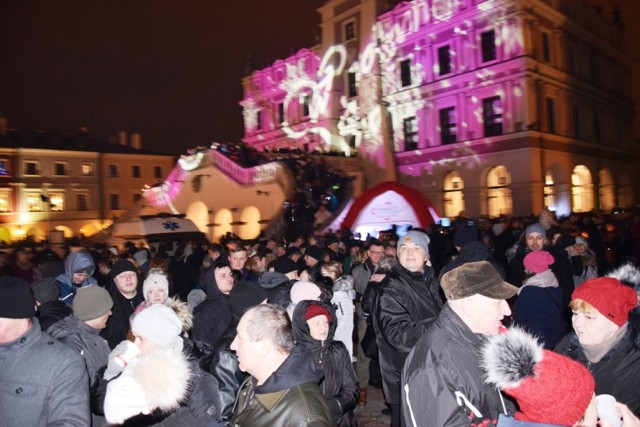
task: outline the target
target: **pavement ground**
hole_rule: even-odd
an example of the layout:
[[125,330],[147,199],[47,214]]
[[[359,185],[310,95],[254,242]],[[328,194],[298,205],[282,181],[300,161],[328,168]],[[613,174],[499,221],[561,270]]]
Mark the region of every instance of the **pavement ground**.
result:
[[386,408],[384,401],[382,390],[369,385],[368,390],[368,401],[366,406],[362,407],[356,406],[355,413],[359,427],[388,427],[390,424],[390,416],[382,414],[382,409]]

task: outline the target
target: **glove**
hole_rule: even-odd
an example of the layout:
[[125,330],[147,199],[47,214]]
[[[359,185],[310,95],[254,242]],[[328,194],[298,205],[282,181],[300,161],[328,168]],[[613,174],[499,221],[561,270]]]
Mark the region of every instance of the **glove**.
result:
[[140,354],[140,350],[132,341],[124,340],[115,347],[109,354],[107,367],[104,373],[104,379],[109,380],[120,374],[128,363]]

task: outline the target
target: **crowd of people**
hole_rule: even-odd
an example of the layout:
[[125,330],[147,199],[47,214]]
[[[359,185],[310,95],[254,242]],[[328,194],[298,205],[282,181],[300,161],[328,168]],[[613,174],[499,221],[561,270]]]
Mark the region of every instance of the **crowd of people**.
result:
[[271,426],[357,426],[356,407],[367,405],[368,387],[382,387],[391,426],[499,426],[518,425],[609,426],[599,413],[596,395],[612,395],[617,402],[614,417],[625,427],[640,427],[640,310],[638,306],[640,271],[636,264],[639,216],[613,222],[594,216],[573,216],[559,220],[546,210],[533,218],[460,219],[450,228],[413,229],[400,236],[392,229],[360,241],[349,231],[300,233],[245,242],[230,234],[219,243],[185,242],[173,255],[128,243],[123,249],[98,245],[87,248],[18,247],[0,269],[0,370],[2,426],[80,425]]

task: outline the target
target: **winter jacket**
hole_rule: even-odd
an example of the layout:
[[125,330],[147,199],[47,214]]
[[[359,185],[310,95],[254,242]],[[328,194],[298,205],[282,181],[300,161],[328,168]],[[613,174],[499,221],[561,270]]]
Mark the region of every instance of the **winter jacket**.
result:
[[316,427],[336,426],[318,386],[318,382],[322,379],[323,374],[307,351],[300,347],[296,346],[288,357],[272,375],[260,386],[256,385],[256,379],[251,377],[246,381],[238,396],[238,400],[231,423],[233,427],[287,427],[301,426]]
[[448,427],[478,425],[494,426],[499,414],[504,411],[503,401],[508,415],[514,414],[514,405],[505,398],[501,399],[500,392],[495,388],[484,383],[484,372],[480,366],[480,352],[484,337],[471,331],[449,305],[445,304],[437,319],[429,329],[417,343],[407,358],[402,374],[402,414],[405,426],[435,427],[444,426]]
[[[333,340],[337,327],[337,323],[334,309],[327,303],[311,301],[302,301],[297,305],[293,315],[292,326],[294,338],[297,344],[305,348],[313,355],[316,362],[324,371],[324,378],[320,384],[320,388],[334,420],[339,427],[356,426],[354,411],[359,395],[358,381],[353,367],[352,360],[342,342]],[[309,327],[304,317],[306,310],[311,305],[321,305],[331,313],[332,318],[329,325],[329,332],[326,340],[321,342],[311,337]]]
[[284,274],[276,272],[270,272],[266,271],[261,275],[258,281],[262,288],[267,292],[267,296],[269,303],[274,303],[279,305],[286,309],[291,303],[290,292],[294,282],[289,280],[287,276]]
[[[531,277],[521,289],[516,301],[513,313],[513,320],[515,324],[520,326],[540,339],[546,349],[553,349],[566,333],[566,329],[562,313],[563,292],[557,285],[556,277],[550,269]],[[541,287],[536,284],[544,282],[556,282],[556,287]]]
[[[92,276],[95,270],[93,260],[90,254],[84,251],[77,251],[75,252],[71,252],[64,261],[65,269],[65,273],[57,276],[56,281],[58,285],[60,294],[60,300],[71,306],[78,288],[88,286],[93,284],[97,284],[97,282]],[[73,273],[83,268],[87,268],[89,274],[86,280],[80,284],[73,284]]]
[[231,323],[231,313],[229,297],[220,291],[216,282],[214,272],[214,265],[203,272],[201,281],[207,296],[206,300],[197,306],[194,310],[193,328],[191,332],[191,338],[195,340],[204,342],[214,346],[215,344]]
[[114,304],[112,310],[112,314],[107,323],[106,328],[101,331],[101,335],[108,343],[111,349],[115,348],[121,341],[127,339],[127,335],[130,328],[130,318],[139,304],[145,300],[142,291],[141,280],[138,278],[138,289],[136,295],[132,298],[126,298],[117,288],[112,277],[109,292]]
[[629,318],[627,332],[619,342],[597,363],[590,363],[584,353],[575,333],[571,332],[557,345],[555,351],[571,358],[581,363],[589,369],[594,377],[596,385],[596,394],[609,394],[615,396],[616,400],[627,405],[632,412],[640,415],[640,318],[633,314]]
[[85,359],[87,371],[91,385],[93,385],[96,375],[101,368],[107,365],[110,349],[106,341],[99,335],[100,330],[93,328],[73,315],[71,315],[52,325],[47,331],[52,336],[78,353],[82,354]]
[[489,261],[504,280],[506,277],[506,273],[504,267],[494,259],[484,243],[480,241],[473,241],[467,243],[461,247],[460,251],[457,257],[445,265],[439,273],[438,280],[447,272],[452,270],[466,263],[486,260]]
[[353,301],[356,295],[354,288],[354,281],[352,276],[345,275],[336,280],[333,289],[333,295],[331,302],[335,309],[337,326],[335,333],[335,340],[342,342],[345,346],[350,356],[354,357],[353,345],[354,314],[355,310]]
[[89,384],[83,357],[42,331],[38,322],[35,318],[31,329],[22,336],[11,342],[0,344],[0,409],[2,427],[33,427],[57,425],[87,427],[91,422],[89,406]]
[[434,321],[441,309],[442,303],[439,293],[439,286],[436,280],[434,271],[431,267],[425,266],[422,272],[412,272],[397,264],[384,280],[382,285],[375,298],[372,312],[373,322],[379,353],[379,359],[385,396],[385,400],[390,404],[400,404],[400,384],[402,367],[407,356],[415,344]]

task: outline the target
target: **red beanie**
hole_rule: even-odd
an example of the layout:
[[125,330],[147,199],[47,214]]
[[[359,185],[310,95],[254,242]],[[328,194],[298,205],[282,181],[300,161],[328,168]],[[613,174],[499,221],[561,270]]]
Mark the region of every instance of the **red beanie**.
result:
[[595,382],[590,372],[581,364],[565,356],[544,349],[533,336],[518,328],[512,328],[508,334],[500,334],[490,337],[482,349],[482,364],[487,374],[486,382],[494,384],[499,388],[516,399],[520,410],[515,415],[516,419],[530,422],[568,426],[572,426],[582,418],[594,394]]
[[310,304],[307,308],[304,317],[306,321],[312,318],[321,315],[325,315],[330,323],[332,319],[328,309],[320,305],[316,304]]
[[619,326],[621,326],[627,322],[629,313],[633,309],[638,305],[638,294],[630,287],[622,284],[619,280],[609,277],[602,277],[586,281],[581,285],[575,289],[572,295],[572,300],[582,300],[590,304],[608,319]]
[[537,274],[537,273],[541,273],[549,269],[549,266],[553,264],[555,261],[553,257],[549,252],[545,251],[534,251],[536,252],[531,252],[526,255],[523,261],[523,263],[526,269]]

